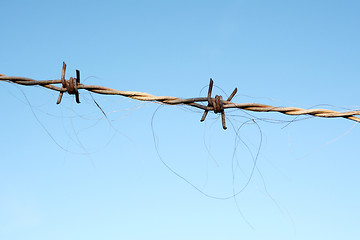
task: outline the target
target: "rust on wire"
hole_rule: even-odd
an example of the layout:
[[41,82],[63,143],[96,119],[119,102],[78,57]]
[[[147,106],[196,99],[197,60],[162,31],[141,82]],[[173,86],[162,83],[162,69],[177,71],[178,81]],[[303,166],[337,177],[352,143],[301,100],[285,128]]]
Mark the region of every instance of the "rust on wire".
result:
[[[223,99],[221,95],[216,95],[214,99],[210,96],[212,95],[213,81],[211,77],[208,91],[208,97],[207,99],[208,103],[207,107],[210,108],[205,110],[202,117],[200,121],[204,121],[209,111],[209,109],[213,111],[215,112],[213,113],[221,113],[222,121],[222,125],[224,130],[228,129],[227,128],[225,119],[224,104]],[[230,102],[235,95],[237,91],[237,88],[235,88],[231,95],[228,97],[227,102]]]
[[[225,109],[230,108],[234,108],[257,112],[277,112],[289,115],[311,115],[316,117],[331,118],[345,118],[356,122],[360,122],[360,118],[356,116],[360,114],[360,110],[356,110],[344,112],[340,112],[327,109],[305,109],[294,107],[276,107],[268,105],[256,103],[235,103],[231,102],[237,91],[236,87],[229,97],[224,101],[221,95],[216,95],[214,99],[212,96],[213,81],[211,78],[210,81],[207,97],[188,98],[186,99],[168,96],[155,96],[148,93],[133,91],[122,91],[102,86],[92,85],[84,85],[80,83],[80,71],[76,69],[76,78],[65,79],[66,65],[63,61],[63,65],[61,75],[61,79],[51,80],[42,80],[40,81],[24,77],[8,76],[0,73],[0,81],[4,81],[27,86],[35,86],[35,85],[59,92],[57,104],[61,102],[64,92],[75,96],[77,103],[80,103],[79,96],[79,89],[83,89],[94,93],[108,95],[118,95],[141,101],[152,101],[160,104],[173,105],[186,105],[204,110],[204,111],[201,121],[204,121],[209,111],[221,114],[223,128],[226,129],[225,114]],[[55,84],[62,84],[62,87],[55,86]],[[207,105],[201,104],[207,101]]]
[[78,103],[80,103],[79,97],[78,86],[80,83],[80,71],[78,70],[76,70],[76,78],[70,77],[70,79],[69,80],[65,80],[66,65],[64,61],[61,75],[61,79],[62,87],[64,90],[60,90],[59,96],[57,102],[57,104],[60,104],[62,99],[63,94],[65,91],[72,95],[75,95],[77,104]]

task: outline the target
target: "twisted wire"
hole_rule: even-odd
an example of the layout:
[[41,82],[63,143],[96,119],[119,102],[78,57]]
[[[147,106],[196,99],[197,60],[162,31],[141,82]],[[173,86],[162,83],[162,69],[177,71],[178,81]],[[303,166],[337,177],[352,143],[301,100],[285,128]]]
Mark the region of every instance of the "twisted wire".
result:
[[[92,85],[86,85],[79,83],[76,86],[78,90],[82,89],[94,93],[106,95],[117,95],[141,101],[151,101],[162,104],[173,105],[187,105],[207,111],[213,111],[217,113],[229,108],[235,108],[257,112],[277,112],[289,115],[311,115],[316,117],[329,118],[345,118],[353,121],[360,122],[360,118],[355,116],[360,114],[360,110],[342,112],[326,109],[305,109],[294,107],[278,107],[256,103],[234,103],[230,101],[221,99],[221,108],[211,103],[219,100],[215,98],[211,98],[211,96],[206,97],[186,98],[186,99],[169,96],[155,96],[148,93],[133,91],[122,91],[102,86]],[[50,80],[35,80],[30,78],[11,76],[0,74],[0,81],[10,82],[21,85],[30,86],[39,86],[62,93],[65,92],[69,92],[69,89],[62,87],[54,86],[54,84],[62,84],[62,79]],[[203,102],[208,102],[208,105],[200,104]]]

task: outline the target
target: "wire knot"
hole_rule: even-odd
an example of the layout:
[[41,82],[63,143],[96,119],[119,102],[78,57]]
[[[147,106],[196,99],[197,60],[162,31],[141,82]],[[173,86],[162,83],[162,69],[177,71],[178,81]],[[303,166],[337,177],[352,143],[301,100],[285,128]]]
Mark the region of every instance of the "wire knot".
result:
[[63,87],[66,88],[68,93],[71,94],[77,94],[78,92],[76,78],[69,77],[71,78],[69,80],[65,80],[65,85],[63,82]]
[[223,100],[222,96],[220,95],[216,95],[215,98],[211,98],[211,104],[214,109],[213,108],[214,113],[222,113],[224,111]]
[[65,80],[65,76],[66,66],[65,62],[63,62],[62,74],[61,76],[62,88],[65,90],[60,91],[59,98],[58,96],[57,104],[60,104],[62,97],[64,92],[68,92],[68,94],[73,95],[75,95],[77,104],[78,103],[80,103],[79,97],[78,86],[80,83],[80,71],[78,70],[76,70],[76,78],[70,77],[70,79],[69,80]]
[[[227,128],[225,118],[224,103],[223,99],[221,95],[216,95],[215,98],[213,98],[211,97],[213,85],[213,81],[211,77],[210,80],[210,81],[208,93],[208,109],[205,110],[203,115],[200,121],[204,121],[209,111],[214,111],[214,113],[221,113],[222,121],[222,125],[224,130],[228,129]],[[227,100],[228,102],[232,100],[232,99],[235,95],[237,91],[237,89],[236,87],[230,96],[229,96]]]

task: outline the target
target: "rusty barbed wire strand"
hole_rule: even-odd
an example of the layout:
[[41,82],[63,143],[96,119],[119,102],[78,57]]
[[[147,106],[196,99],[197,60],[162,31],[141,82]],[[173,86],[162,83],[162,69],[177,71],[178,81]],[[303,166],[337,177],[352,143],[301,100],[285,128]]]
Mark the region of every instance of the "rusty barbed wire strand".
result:
[[[209,88],[207,97],[186,98],[186,99],[169,96],[155,96],[148,93],[133,91],[122,91],[102,86],[92,85],[85,85],[80,83],[80,74],[79,70],[76,70],[76,78],[65,79],[66,64],[64,62],[63,65],[61,79],[51,80],[36,80],[24,77],[8,76],[0,73],[0,81],[4,81],[27,86],[35,86],[35,85],[59,92],[58,104],[60,103],[64,92],[67,92],[76,96],[76,102],[80,103],[78,90],[83,89],[94,93],[106,95],[117,95],[141,101],[151,101],[162,104],[173,105],[187,105],[204,110],[204,113],[200,121],[204,121],[209,111],[213,111],[215,113],[220,113],[222,117],[222,125],[224,129],[226,129],[225,116],[225,109],[230,108],[235,108],[257,112],[277,112],[289,115],[311,115],[316,117],[331,118],[345,118],[353,121],[360,122],[360,118],[355,116],[360,114],[360,110],[342,112],[326,109],[305,109],[294,107],[276,107],[268,105],[256,103],[235,103],[231,102],[237,91],[236,87],[227,100],[223,100],[221,95],[216,95],[215,98],[211,97],[213,82],[212,78],[210,81]],[[54,86],[54,84],[62,84],[62,87]],[[203,102],[207,102],[207,105],[199,104]]]

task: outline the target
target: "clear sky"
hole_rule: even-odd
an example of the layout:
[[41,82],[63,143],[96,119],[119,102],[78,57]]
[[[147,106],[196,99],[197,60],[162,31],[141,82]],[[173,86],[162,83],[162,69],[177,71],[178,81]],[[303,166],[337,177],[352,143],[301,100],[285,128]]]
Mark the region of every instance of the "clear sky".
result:
[[[55,105],[58,93],[39,87],[26,87],[0,82],[1,123],[0,200],[0,239],[15,240],[144,239],[360,239],[360,192],[359,125],[346,119],[296,118],[276,113],[250,113],[239,110],[227,112],[228,131],[222,130],[219,116],[212,113],[201,123],[202,111],[179,106],[163,106],[153,103],[144,103],[116,96],[104,96],[80,91],[80,104],[76,104],[73,96],[65,95],[61,105]],[[360,49],[360,1],[317,0],[291,1],[280,0],[200,1],[14,1],[1,1],[0,73],[37,79],[60,79],[62,60],[68,64],[66,77],[74,76],[76,68],[80,70],[83,83],[101,85],[121,90],[131,90],[180,97],[206,96],[210,76],[215,82],[214,94],[229,94],[237,86],[238,92],[233,102],[256,102],[278,106],[328,108],[338,110],[359,109]],[[93,97],[107,115],[107,120],[94,102]],[[188,181],[182,179],[167,168],[165,164]],[[231,197],[226,200],[215,199],[211,197]],[[255,159],[257,167],[251,175]]]

